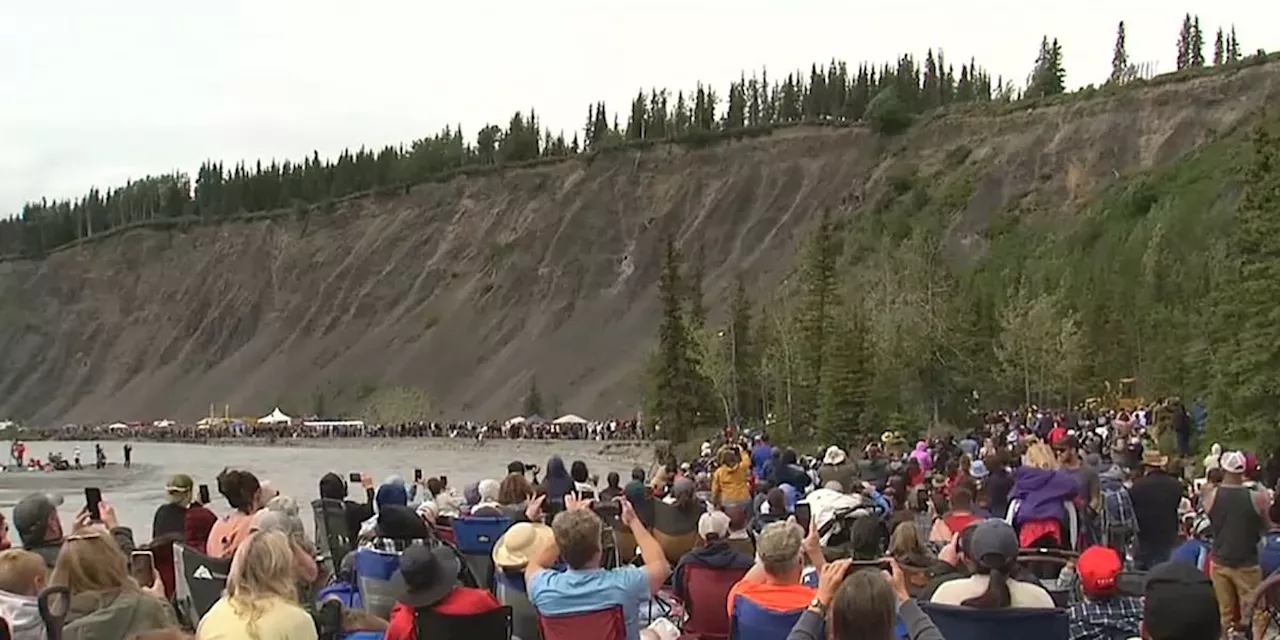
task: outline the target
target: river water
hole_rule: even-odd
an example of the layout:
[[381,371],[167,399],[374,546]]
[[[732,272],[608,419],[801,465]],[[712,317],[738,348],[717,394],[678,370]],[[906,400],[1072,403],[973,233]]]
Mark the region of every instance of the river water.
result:
[[[81,471],[0,473],[0,507],[11,521],[13,505],[27,494],[40,491],[62,495],[65,505],[59,510],[65,527],[69,527],[76,511],[84,504],[84,488],[99,486],[105,500],[113,506],[122,525],[133,527],[137,543],[149,541],[154,510],[162,502],[167,479],[174,473],[187,473],[199,484],[209,484],[214,512],[222,514],[230,509],[217,491],[215,477],[224,467],[246,469],[304,505],[303,520],[309,532],[313,531],[313,519],[305,505],[318,496],[318,479],[330,470],[345,478],[352,472],[371,473],[376,484],[393,473],[412,481],[414,468],[422,468],[424,477],[446,475],[459,494],[468,483],[488,478],[501,479],[509,462],[518,460],[545,466],[549,455],[560,455],[568,465],[575,460],[583,460],[602,483],[608,471],[618,471],[625,482],[635,465],[652,471],[652,449],[643,443],[608,443],[585,441],[487,441],[480,447],[470,440],[424,439],[315,440],[291,441],[297,446],[133,442],[132,468],[123,468],[122,441],[104,442],[109,467],[100,471],[93,469],[94,442],[29,442],[27,455],[47,459],[50,452],[61,452],[69,461],[79,445],[82,463],[89,466]],[[352,499],[363,501],[362,491],[352,486]],[[16,534],[10,533],[16,546]]]

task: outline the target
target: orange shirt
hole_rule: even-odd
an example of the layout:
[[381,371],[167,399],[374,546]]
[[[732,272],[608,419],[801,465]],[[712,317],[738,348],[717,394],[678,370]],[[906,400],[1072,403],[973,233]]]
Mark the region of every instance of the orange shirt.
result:
[[755,604],[765,609],[776,612],[791,612],[806,608],[816,596],[816,589],[799,584],[783,585],[770,583],[741,580],[732,587],[727,598],[727,611],[732,617],[735,597],[740,595]]
[[220,517],[210,530],[207,543],[206,554],[214,558],[230,558],[243,540],[249,535],[253,517],[238,510],[234,510],[230,513]]

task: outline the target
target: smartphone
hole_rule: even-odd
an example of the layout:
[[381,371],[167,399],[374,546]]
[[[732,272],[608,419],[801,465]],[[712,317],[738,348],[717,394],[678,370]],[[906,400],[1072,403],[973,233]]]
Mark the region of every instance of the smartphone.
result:
[[414,482],[421,482],[423,475],[421,468],[414,468]]
[[130,560],[130,570],[131,574],[142,587],[153,587],[155,574],[154,556],[151,551],[143,550],[136,550],[132,552]]
[[351,472],[348,477],[350,482],[358,483],[362,482],[362,475],[358,472]]
[[101,490],[97,487],[86,487],[84,491],[87,511],[91,519],[96,522],[101,520],[100,505],[102,501]]
[[202,505],[207,505],[211,502],[209,487],[207,484],[201,484],[198,488],[198,499]]
[[797,523],[807,532],[809,528],[811,519],[811,506],[806,503],[797,503],[794,513],[795,518]]

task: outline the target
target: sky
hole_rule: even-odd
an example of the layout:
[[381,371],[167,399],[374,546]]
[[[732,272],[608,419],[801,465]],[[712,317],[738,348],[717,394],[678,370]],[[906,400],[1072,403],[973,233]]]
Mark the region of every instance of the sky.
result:
[[602,100],[624,120],[630,101],[641,87],[688,89],[709,81],[723,97],[731,80],[766,66],[772,80],[817,61],[876,62],[940,48],[954,64],[974,58],[992,73],[1025,83],[1043,35],[1060,40],[1069,84],[1073,88],[1107,79],[1117,23],[1124,19],[1131,62],[1155,62],[1159,73],[1173,70],[1177,36],[1185,12],[1199,13],[1210,57],[1215,29],[1235,24],[1244,54],[1280,48],[1280,2],[1166,2],[1153,0],[1048,2],[977,0],[969,2],[906,0],[888,4],[827,0],[649,0],[633,2],[569,0],[448,2],[419,0],[223,0],[207,3],[167,0],[54,0],[0,3],[0,186],[0,215],[13,215],[29,200],[79,197],[91,187],[110,188],[132,177],[182,170],[193,174],[205,158],[233,162],[336,155],[343,149],[406,143],[460,123],[469,140],[486,123],[506,124],[514,110],[536,108],[542,123],[569,139],[585,122],[588,104]]

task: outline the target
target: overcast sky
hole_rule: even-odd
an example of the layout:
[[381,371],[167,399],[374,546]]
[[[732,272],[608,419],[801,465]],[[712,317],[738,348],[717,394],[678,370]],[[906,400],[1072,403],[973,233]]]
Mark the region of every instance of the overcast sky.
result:
[[0,212],[13,215],[28,199],[78,197],[91,186],[112,187],[128,178],[177,169],[193,173],[203,159],[281,159],[412,140],[460,122],[469,140],[487,122],[505,124],[514,110],[536,107],[543,124],[570,137],[585,121],[588,102],[606,100],[610,111],[623,111],[639,87],[691,88],[700,80],[712,82],[721,96],[740,73],[767,66],[772,80],[817,61],[882,62],[909,51],[922,58],[927,48],[941,48],[954,64],[973,57],[994,74],[1025,81],[1043,34],[1062,41],[1069,87],[1101,82],[1108,75],[1117,21],[1126,20],[1130,60],[1158,62],[1160,72],[1173,70],[1177,35],[1184,12],[1199,13],[1210,57],[1214,31],[1235,23],[1244,54],[1279,48],[1280,3],[1269,1],[1167,3],[1150,0],[1047,2],[1000,0],[871,3],[846,0],[647,0],[643,2],[564,0],[530,2],[391,0],[221,0],[214,2],[159,0],[10,0],[0,4]]

